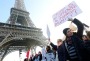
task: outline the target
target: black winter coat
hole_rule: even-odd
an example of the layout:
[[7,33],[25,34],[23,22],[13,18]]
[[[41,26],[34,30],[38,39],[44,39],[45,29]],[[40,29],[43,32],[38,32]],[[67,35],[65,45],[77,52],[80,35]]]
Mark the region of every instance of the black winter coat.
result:
[[[90,61],[88,58],[87,60],[87,54],[86,56],[87,52],[87,51],[84,45],[84,42],[82,40],[83,32],[84,28],[83,25],[79,20],[75,19],[73,21],[74,25],[75,23],[78,29],[76,34],[75,32],[73,35],[73,36],[70,37],[75,48],[77,54],[80,61]],[[67,36],[66,39],[65,41],[67,41]],[[66,42],[62,43],[65,44],[65,43]],[[64,48],[66,48],[65,46]]]
[[[78,55],[79,60],[82,61],[88,61],[86,59],[87,55],[86,57],[85,54],[86,50],[85,50],[83,41],[80,39],[82,39],[83,31],[84,28],[82,23],[77,19],[74,19],[73,21],[74,25],[75,23],[78,29],[77,33],[74,33],[72,37],[71,35],[71,39],[76,50],[76,52]],[[70,60],[69,56],[66,49],[65,42],[67,40],[65,40],[62,45],[57,48],[57,46],[55,47],[56,46],[51,43],[51,46],[57,50],[58,54],[59,61],[63,61]],[[67,38],[67,37],[66,36],[66,38]]]

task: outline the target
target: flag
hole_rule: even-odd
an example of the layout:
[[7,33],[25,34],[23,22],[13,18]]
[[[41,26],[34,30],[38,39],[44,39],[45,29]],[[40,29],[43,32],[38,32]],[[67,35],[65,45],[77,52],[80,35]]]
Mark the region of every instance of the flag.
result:
[[46,54],[46,50],[44,46],[42,49],[42,61],[45,61]]
[[47,34],[49,40],[50,38],[50,31],[48,25],[47,26]]
[[30,51],[29,49],[26,54],[26,56],[29,60]]

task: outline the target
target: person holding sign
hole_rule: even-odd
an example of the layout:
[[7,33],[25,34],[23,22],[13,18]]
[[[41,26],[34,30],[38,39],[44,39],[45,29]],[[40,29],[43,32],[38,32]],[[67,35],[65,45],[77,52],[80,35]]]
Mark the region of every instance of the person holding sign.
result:
[[69,21],[72,21],[75,25],[76,23],[77,28],[78,28],[77,32],[71,32],[73,31],[69,28],[65,28],[63,31],[63,32],[66,37],[66,38],[63,43],[62,45],[64,45],[62,49],[65,49],[61,51],[65,53],[66,52],[68,53],[66,54],[61,55],[63,56],[63,60],[60,61],[66,61],[68,56],[68,60],[73,61],[89,61],[85,58],[88,56],[85,56],[86,50],[84,46],[84,44],[82,40],[83,33],[84,27],[82,23],[77,19],[76,18],[74,19],[69,19]]
[[[48,25],[47,28],[47,32],[48,40],[50,44],[53,48],[53,49],[57,51],[58,54],[57,53],[56,56],[56,61],[60,60],[58,61],[60,61],[61,58],[59,58],[60,56],[60,54],[59,54],[61,50],[60,45],[61,45],[63,41],[60,39],[57,40],[57,45],[55,45],[51,42],[50,37],[50,31]],[[57,54],[58,55],[58,59],[57,56]]]

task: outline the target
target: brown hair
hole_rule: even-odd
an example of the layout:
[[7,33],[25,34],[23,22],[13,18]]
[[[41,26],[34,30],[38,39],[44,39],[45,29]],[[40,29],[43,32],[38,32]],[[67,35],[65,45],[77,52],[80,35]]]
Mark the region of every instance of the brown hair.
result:
[[51,50],[51,48],[52,47],[48,46],[46,48],[47,51]]
[[87,38],[87,35],[86,35],[81,36]]
[[62,39],[57,39],[57,42],[62,42]]
[[86,32],[88,37],[90,38],[90,31],[88,31]]

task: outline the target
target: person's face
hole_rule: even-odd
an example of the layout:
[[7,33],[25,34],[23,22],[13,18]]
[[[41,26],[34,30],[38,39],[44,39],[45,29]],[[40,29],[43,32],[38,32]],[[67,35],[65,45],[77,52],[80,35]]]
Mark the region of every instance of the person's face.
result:
[[38,57],[38,54],[36,54],[36,57]]
[[69,37],[73,35],[73,33],[71,29],[68,29],[67,32],[66,36],[67,35]]
[[37,53],[40,54],[41,54],[41,52]]
[[60,41],[59,41],[57,42],[57,46],[59,46],[63,43]]
[[82,37],[83,41],[87,40],[87,36],[84,36]]
[[48,51],[51,49],[48,47],[45,49]]
[[87,35],[87,39],[90,40],[90,37],[88,36]]

